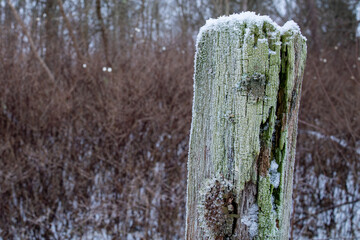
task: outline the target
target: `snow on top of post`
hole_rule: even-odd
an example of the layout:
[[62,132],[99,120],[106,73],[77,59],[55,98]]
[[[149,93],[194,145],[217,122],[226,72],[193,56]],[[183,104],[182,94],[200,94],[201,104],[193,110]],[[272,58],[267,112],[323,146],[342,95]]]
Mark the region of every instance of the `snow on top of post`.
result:
[[200,31],[203,30],[203,31],[216,29],[220,28],[224,25],[231,25],[231,24],[244,22],[249,23],[253,23],[259,26],[263,24],[264,22],[268,22],[272,24],[277,27],[279,26],[270,18],[271,17],[265,15],[263,16],[258,15],[254,12],[252,12],[246,11],[248,12],[243,12],[239,14],[234,14],[227,16],[222,16],[216,19],[211,18],[207,20],[205,25],[202,27]]
[[302,36],[301,33],[300,28],[297,23],[292,20],[289,21],[284,24],[285,25],[279,28],[281,35],[285,34],[285,32],[287,32],[291,31],[296,33],[297,31],[306,41],[306,37]]
[[201,27],[199,33],[197,37],[197,44],[200,40],[204,32],[212,30],[220,30],[224,27],[230,27],[236,24],[243,23],[254,24],[260,27],[266,22],[274,26],[280,33],[282,36],[286,32],[291,31],[295,33],[299,33],[306,41],[306,38],[301,35],[300,29],[298,25],[293,20],[289,21],[282,27],[272,20],[269,16],[265,15],[261,16],[255,13],[256,12],[252,12],[246,11],[248,12],[243,12],[239,14],[233,14],[229,16],[222,16],[216,19],[211,18],[207,20],[205,26]]

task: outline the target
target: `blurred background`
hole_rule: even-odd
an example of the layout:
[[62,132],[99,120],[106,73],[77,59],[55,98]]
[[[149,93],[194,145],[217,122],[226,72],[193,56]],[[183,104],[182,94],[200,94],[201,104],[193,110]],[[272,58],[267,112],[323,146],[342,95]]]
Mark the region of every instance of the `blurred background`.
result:
[[247,10],[268,15],[280,25],[291,19],[297,22],[308,41],[308,55],[304,78],[299,121],[291,230],[290,239],[360,239],[360,110],[360,3],[355,0],[109,0],[0,0],[0,239],[183,239],[185,228],[185,209],[188,143],[191,119],[194,53],[197,32],[207,19]]

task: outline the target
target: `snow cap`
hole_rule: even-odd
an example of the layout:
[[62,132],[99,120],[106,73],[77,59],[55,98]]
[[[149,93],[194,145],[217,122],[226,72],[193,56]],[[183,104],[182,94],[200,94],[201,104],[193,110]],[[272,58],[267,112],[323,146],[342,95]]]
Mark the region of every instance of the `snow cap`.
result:
[[[299,33],[301,36],[300,27],[295,22],[291,20],[285,23],[283,27],[280,26],[272,20],[269,16],[265,15],[261,16],[254,12],[246,11],[248,12],[243,12],[239,14],[233,14],[229,16],[222,16],[216,19],[211,18],[207,20],[205,26],[201,27],[199,33],[197,37],[197,44],[200,40],[204,32],[212,30],[216,31],[220,30],[224,27],[231,27],[243,23],[250,24],[254,24],[260,27],[266,22],[270,24],[275,27],[275,29],[279,31],[282,36],[286,32],[291,31],[295,33]],[[305,40],[307,38],[303,37]]]

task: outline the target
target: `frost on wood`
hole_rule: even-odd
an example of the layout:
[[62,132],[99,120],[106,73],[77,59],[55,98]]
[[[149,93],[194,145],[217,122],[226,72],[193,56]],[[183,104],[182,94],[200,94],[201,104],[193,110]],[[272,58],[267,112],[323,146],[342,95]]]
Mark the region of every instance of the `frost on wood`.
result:
[[211,239],[218,238],[224,238],[228,237],[232,235],[233,227],[234,223],[236,222],[237,214],[236,215],[237,207],[235,201],[232,184],[227,181],[221,177],[217,177],[207,181],[203,187],[200,192],[200,200],[198,208],[199,214],[199,221],[201,226],[204,231],[204,236],[205,236]]
[[278,165],[275,160],[271,162],[270,171],[269,169],[270,177],[270,181],[274,188],[278,188],[278,187],[280,183],[280,173],[278,171]]
[[[306,55],[306,40],[301,34],[298,25],[291,21],[280,27],[268,17],[249,12],[208,20],[205,26],[201,28],[197,40],[195,63],[193,112],[189,151],[187,200],[186,239],[287,239],[288,235],[292,193],[292,185],[297,128],[297,120],[302,78]],[[226,196],[231,192],[233,200],[232,205],[236,207],[235,212],[228,212],[226,204]],[[208,223],[211,217],[223,219],[215,224]],[[218,198],[205,198],[216,195]],[[231,188],[225,183],[231,183]],[[254,211],[254,205],[259,208]]]
[[242,217],[241,222],[247,226],[249,231],[250,237],[254,237],[257,236],[258,232],[258,208],[257,204],[253,204],[249,209],[247,214]]

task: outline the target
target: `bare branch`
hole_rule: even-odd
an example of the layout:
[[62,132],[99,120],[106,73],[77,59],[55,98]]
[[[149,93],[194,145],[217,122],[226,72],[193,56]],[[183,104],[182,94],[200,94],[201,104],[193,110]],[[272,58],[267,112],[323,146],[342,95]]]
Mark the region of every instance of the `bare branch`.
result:
[[44,69],[51,81],[55,83],[55,78],[54,76],[47,65],[44,61],[39,55],[37,51],[34,43],[29,33],[28,32],[26,27],[24,23],[19,16],[17,11],[14,7],[10,0],[6,0],[6,1],[10,7],[18,24],[20,24],[23,32],[28,39],[30,44],[30,47],[37,60],[39,61],[41,65]]
[[57,0],[60,10],[61,13],[64,19],[66,26],[68,29],[70,37],[73,43],[74,48],[76,52],[77,56],[80,61],[83,60],[84,60],[84,58],[81,53],[79,49],[79,46],[73,33],[73,30],[71,26],[70,22],[65,13],[63,6],[62,0]]

